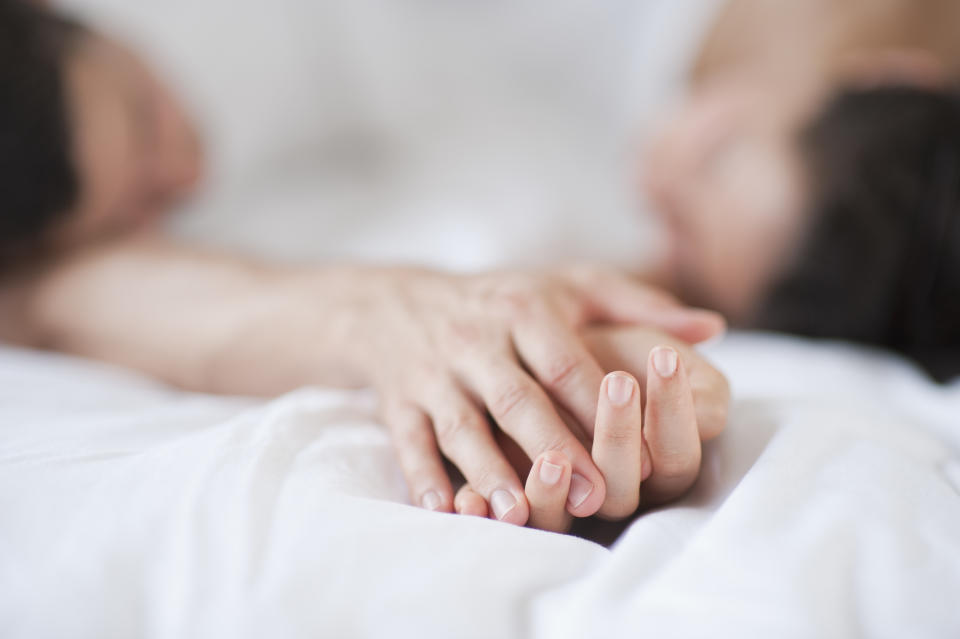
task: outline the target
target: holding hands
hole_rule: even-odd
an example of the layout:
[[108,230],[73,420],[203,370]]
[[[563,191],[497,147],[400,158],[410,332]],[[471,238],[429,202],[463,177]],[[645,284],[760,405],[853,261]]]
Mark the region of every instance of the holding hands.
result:
[[[80,252],[37,274],[23,289],[21,340],[137,368],[178,386],[198,391],[272,396],[304,385],[376,387],[380,394],[383,419],[392,434],[413,503],[434,510],[477,514],[561,531],[572,517],[628,517],[638,506],[676,498],[692,484],[699,469],[701,441],[716,435],[724,426],[729,393],[724,377],[688,346],[722,332],[724,321],[714,313],[685,308],[670,296],[616,270],[597,268],[463,275],[404,268],[281,266],[258,263],[145,238],[110,243]],[[443,458],[452,463],[467,481],[456,495]]]
[[[677,498],[693,484],[700,467],[700,442],[719,433],[724,426],[729,392],[725,379],[685,344],[710,338],[723,330],[723,320],[713,313],[684,308],[666,294],[617,271],[590,268],[549,272],[454,276],[422,271],[392,271],[364,316],[378,321],[358,327],[371,350],[363,359],[378,362],[371,376],[381,393],[383,417],[392,434],[413,503],[434,510],[479,515],[550,530],[565,530],[573,517],[624,518],[634,513],[642,501],[645,506]],[[467,480],[456,496],[443,462],[445,456]]]

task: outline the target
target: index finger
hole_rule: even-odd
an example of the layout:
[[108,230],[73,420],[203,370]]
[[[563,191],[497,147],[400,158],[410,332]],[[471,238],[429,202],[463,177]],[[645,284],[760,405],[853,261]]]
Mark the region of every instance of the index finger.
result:
[[643,389],[648,386],[648,355],[658,345],[670,345],[681,355],[693,397],[696,419],[701,439],[705,441],[719,435],[725,427],[730,399],[730,387],[724,375],[695,350],[659,331],[634,327],[603,327],[585,331],[584,336],[590,349],[607,370],[621,370],[629,372],[637,378]]
[[589,437],[593,434],[597,407],[596,398],[605,372],[584,344],[584,338],[573,329],[554,318],[545,314],[538,317],[536,321],[530,320],[518,323],[513,329],[514,344],[520,358],[536,379],[558,404],[565,408],[576,421],[582,432]]
[[644,484],[643,495],[645,503],[661,503],[679,497],[690,488],[698,476],[701,462],[701,446],[693,397],[683,362],[676,350],[669,347],[661,346],[654,349],[649,356],[648,386],[644,435],[649,452],[653,472]]
[[550,450],[562,452],[569,460],[573,468],[567,506],[570,513],[578,518],[593,515],[603,503],[605,491],[602,475],[593,462],[588,452],[559,416],[552,402],[538,383],[527,374],[516,361],[511,362],[505,357],[475,361],[466,373],[471,387],[479,394],[494,420],[523,450],[530,459]]
[[643,443],[641,397],[639,385],[631,375],[623,372],[614,372],[604,379],[598,402],[597,421],[593,444],[593,458],[603,474],[607,489],[606,499],[599,512],[601,516],[613,519],[621,519],[629,516],[638,508],[640,501],[642,450]]
[[641,281],[636,277],[622,272],[600,269],[572,276],[587,303],[590,319],[618,323],[638,325],[659,329],[685,342],[698,343],[717,337],[726,331],[726,322],[722,315],[710,310],[690,307],[683,304],[669,293]]

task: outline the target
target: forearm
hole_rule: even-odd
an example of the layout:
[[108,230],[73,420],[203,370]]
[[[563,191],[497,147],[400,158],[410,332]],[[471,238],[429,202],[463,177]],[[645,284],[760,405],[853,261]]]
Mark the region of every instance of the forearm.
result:
[[129,366],[189,390],[238,394],[270,395],[308,384],[355,386],[367,381],[358,369],[352,347],[357,337],[351,334],[356,293],[349,288],[350,273],[346,269],[282,267],[182,247],[158,240],[141,240],[97,248],[70,258],[34,277],[22,299],[21,321],[28,326],[19,333],[37,345]]

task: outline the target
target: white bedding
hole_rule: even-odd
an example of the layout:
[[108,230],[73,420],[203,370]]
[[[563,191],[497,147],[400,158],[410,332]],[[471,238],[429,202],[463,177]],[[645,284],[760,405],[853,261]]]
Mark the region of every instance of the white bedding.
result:
[[678,505],[640,517],[610,550],[584,539],[529,530],[480,519],[430,513],[405,505],[405,491],[385,433],[372,419],[372,397],[309,389],[263,404],[174,392],[124,372],[67,358],[11,349],[0,350],[0,631],[3,637],[549,637],[849,637],[955,637],[960,635],[960,424],[960,385],[938,388],[897,360],[840,346],[738,334],[708,349],[733,380],[736,398],[728,432],[707,448],[703,475],[695,491]]
[[[737,334],[708,349],[733,382],[735,399],[728,432],[707,447],[703,475],[695,491],[680,504],[639,518],[610,550],[590,541],[424,511],[405,505],[405,490],[385,434],[372,418],[372,396],[307,389],[268,403],[178,393],[116,368],[53,355],[0,347],[0,638],[414,637],[959,637],[960,615],[960,385],[937,388],[899,360],[842,346]],[[209,120],[216,164],[213,186],[182,224],[181,233],[286,256],[410,259],[456,267],[593,256],[628,262],[638,255],[638,228],[628,190],[633,181],[616,140],[629,132],[627,113],[647,90],[624,83],[677,42],[668,26],[684,2],[576,2],[518,1],[511,20],[484,13],[486,3],[355,0],[303,2],[69,0],[131,32],[174,73]],[[435,72],[465,92],[462,105],[488,100],[444,135],[423,142],[421,78],[405,78],[414,88],[391,85],[397,69],[377,72],[381,63],[416,69],[378,15],[422,25],[410,11],[441,7],[475,12],[454,32],[453,10],[442,13],[443,35],[412,40],[455,50]],[[545,95],[510,94],[517,80],[478,70],[458,85],[456,74],[483,32],[478,23],[504,36],[504,50],[542,40],[530,64],[547,72],[587,60],[540,121]],[[358,130],[381,133],[398,160],[373,196],[355,182],[304,169],[335,132]],[[398,110],[327,109],[327,97],[358,69],[368,72],[350,95],[379,96],[369,104],[407,105]],[[352,50],[349,75],[330,70],[338,50],[314,46],[373,19],[376,28]],[[280,81],[284,74],[305,70],[325,79],[316,86]],[[297,19],[298,12],[333,12],[334,21]],[[541,20],[559,7],[572,22]],[[499,129],[495,113],[519,114]],[[557,45],[586,32],[567,52]]]

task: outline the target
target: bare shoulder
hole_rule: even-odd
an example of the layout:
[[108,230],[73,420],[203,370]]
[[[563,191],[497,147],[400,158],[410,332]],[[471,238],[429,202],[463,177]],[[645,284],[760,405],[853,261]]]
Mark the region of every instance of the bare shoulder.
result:
[[820,67],[817,71],[829,73],[830,68],[851,51],[879,49],[923,49],[935,55],[953,72],[960,71],[960,41],[956,37],[954,26],[960,22],[960,4],[954,0],[888,0],[881,3],[874,0],[727,0],[704,40],[691,71],[691,80],[698,84],[712,77],[759,62],[785,71],[796,72],[793,67],[807,60],[815,60]]

